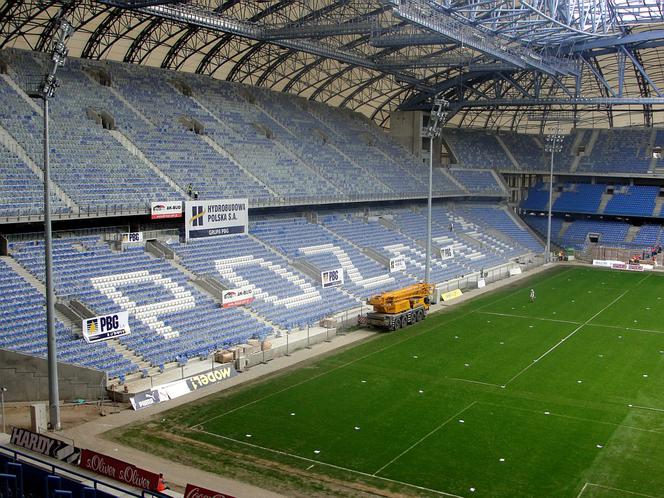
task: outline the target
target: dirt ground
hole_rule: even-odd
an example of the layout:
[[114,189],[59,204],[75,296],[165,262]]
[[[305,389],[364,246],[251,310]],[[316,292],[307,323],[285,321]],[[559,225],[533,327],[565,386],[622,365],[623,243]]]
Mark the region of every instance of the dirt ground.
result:
[[[121,404],[111,404],[107,403],[102,406],[95,404],[66,404],[61,407],[61,418],[63,429],[67,429],[75,427],[84,423],[96,420],[111,414],[116,413],[126,408],[126,406]],[[24,403],[5,403],[5,432],[10,433],[13,426],[29,429],[31,425],[30,416],[30,404]],[[0,432],[3,427],[0,424]]]

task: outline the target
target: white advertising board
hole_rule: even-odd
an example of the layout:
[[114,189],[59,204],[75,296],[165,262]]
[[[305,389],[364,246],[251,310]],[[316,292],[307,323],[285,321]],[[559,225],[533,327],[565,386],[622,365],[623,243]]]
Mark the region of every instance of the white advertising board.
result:
[[143,233],[141,232],[130,232],[126,233],[122,233],[122,244],[136,243],[140,243],[143,242]]
[[477,285],[478,289],[483,288],[486,286],[486,282],[485,279],[481,278],[482,279],[478,279]]
[[197,238],[213,237],[248,233],[248,199],[234,199],[191,201],[185,201],[185,240]]
[[390,272],[401,271],[405,271],[406,269],[406,265],[405,256],[401,255],[395,257],[390,259],[390,260],[389,266]]
[[446,247],[442,247],[440,250],[441,260],[446,260],[454,258],[454,251],[452,246],[448,246]]
[[87,343],[91,343],[130,334],[130,330],[127,311],[120,312],[91,318],[82,320],[82,326],[83,336]]
[[162,202],[151,202],[151,219],[180,218],[182,217],[182,201],[166,201]]
[[222,296],[222,307],[226,308],[246,305],[254,302],[253,287],[247,286],[238,288],[225,290]]
[[323,288],[331,287],[336,286],[343,285],[344,281],[344,273],[343,268],[336,268],[338,269],[328,270],[321,272],[321,283]]

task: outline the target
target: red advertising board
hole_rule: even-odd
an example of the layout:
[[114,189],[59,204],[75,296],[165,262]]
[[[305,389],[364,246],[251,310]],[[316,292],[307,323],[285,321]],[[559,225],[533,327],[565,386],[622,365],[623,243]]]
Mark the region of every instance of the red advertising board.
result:
[[81,453],[80,467],[97,473],[138,488],[156,491],[158,490],[159,474],[154,473],[137,467],[131,464],[122,461],[84,448]]
[[235,498],[232,496],[227,494],[214,491],[190,484],[187,484],[184,495],[184,498]]

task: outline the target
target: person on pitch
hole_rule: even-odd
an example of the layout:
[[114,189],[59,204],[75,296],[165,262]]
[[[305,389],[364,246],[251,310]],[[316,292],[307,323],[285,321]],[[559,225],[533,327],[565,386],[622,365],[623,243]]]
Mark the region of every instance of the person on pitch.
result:
[[536,291],[532,288],[531,288],[529,297],[531,302],[535,302],[536,297],[535,292]]

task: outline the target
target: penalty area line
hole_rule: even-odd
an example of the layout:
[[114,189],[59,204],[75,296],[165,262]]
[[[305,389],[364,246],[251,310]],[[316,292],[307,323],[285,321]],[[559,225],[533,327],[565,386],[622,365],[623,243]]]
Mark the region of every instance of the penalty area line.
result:
[[634,496],[645,498],[657,498],[655,496],[623,489],[588,482],[587,481],[582,489],[582,492],[576,498],[580,498],[582,493],[588,487],[594,487],[611,491],[617,491]]
[[585,326],[607,309],[613,305],[625,295],[629,291],[626,290],[598,312],[581,324],[569,334],[563,338],[557,343],[546,351],[541,355],[507,381],[505,383],[506,386],[512,382],[549,354],[574,335]]
[[405,482],[374,475],[364,472],[336,465],[290,453],[283,451],[270,448],[229,437],[214,433],[202,430],[196,430],[198,432],[214,437],[230,441],[247,446],[280,455],[307,462],[312,464],[309,469],[316,465],[324,466],[370,478],[384,481],[432,493],[442,496],[454,498],[463,498],[461,496],[434,489],[428,488]]

